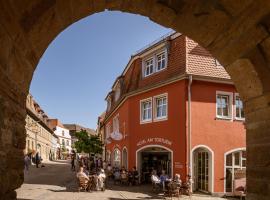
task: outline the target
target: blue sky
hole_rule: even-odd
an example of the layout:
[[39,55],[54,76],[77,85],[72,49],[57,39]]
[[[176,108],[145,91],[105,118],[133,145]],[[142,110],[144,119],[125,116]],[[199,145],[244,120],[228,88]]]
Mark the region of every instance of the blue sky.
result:
[[63,123],[77,123],[90,128],[96,128],[97,118],[106,108],[105,97],[110,90],[115,78],[120,75],[128,62],[131,55],[148,44],[169,32],[170,30],[152,22],[147,18],[142,16],[119,12],[113,12],[107,11],[87,17],[72,25],[59,34],[49,46],[40,61],[34,75],[31,85],[30,91],[36,100],[46,113],[52,118],[58,118]]

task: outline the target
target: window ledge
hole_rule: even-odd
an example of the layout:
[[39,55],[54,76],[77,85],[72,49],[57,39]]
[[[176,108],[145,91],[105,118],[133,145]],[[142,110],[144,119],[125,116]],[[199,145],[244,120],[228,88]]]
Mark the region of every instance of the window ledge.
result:
[[245,118],[235,118],[234,121],[245,122]]
[[140,124],[143,124],[152,123],[152,120],[142,120],[141,119]]
[[166,117],[156,118],[155,117],[153,121],[155,122],[164,121],[168,119],[167,116]]
[[226,117],[216,116],[215,120],[222,120],[231,121],[233,119],[230,117]]

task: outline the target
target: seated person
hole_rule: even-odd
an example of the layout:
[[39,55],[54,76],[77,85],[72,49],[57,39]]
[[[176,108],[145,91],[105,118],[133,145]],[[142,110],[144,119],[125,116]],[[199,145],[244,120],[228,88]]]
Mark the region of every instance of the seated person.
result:
[[89,176],[89,172],[84,164],[83,168],[83,172],[88,176]]
[[139,176],[138,171],[137,171],[135,166],[134,166],[131,171],[130,174],[130,180],[131,184],[133,184],[134,185],[136,181],[140,180],[139,179]]
[[153,170],[152,172],[151,179],[152,183],[156,184],[160,184],[161,182],[161,181],[157,175],[156,170]]
[[77,178],[81,178],[81,177],[85,178],[87,184],[88,180],[89,182],[89,178],[84,172],[84,168],[81,166],[79,169],[78,173],[77,174]]
[[171,181],[170,180],[168,176],[165,171],[166,170],[162,170],[162,174],[160,176],[160,181],[162,185],[163,189],[164,191],[165,189],[165,184],[167,181]]
[[177,185],[181,186],[182,184],[181,177],[180,179],[180,174],[175,174],[174,181]]
[[120,172],[117,168],[114,173],[114,180],[120,180]]

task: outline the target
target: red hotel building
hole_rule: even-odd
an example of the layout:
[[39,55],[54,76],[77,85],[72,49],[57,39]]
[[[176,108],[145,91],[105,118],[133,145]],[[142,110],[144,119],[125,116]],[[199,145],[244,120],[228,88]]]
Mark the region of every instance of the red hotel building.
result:
[[150,45],[131,57],[129,62],[121,75],[117,78],[112,87],[112,91],[106,97],[107,109],[104,121],[106,144],[106,160],[113,165],[124,166],[128,168],[137,167],[142,180],[148,168],[155,168],[159,172],[164,168],[171,177],[176,173],[180,173],[181,179],[185,181],[187,174],[191,174],[193,181],[192,189],[212,193],[230,193],[233,189],[233,180],[238,172],[245,172],[246,162],[246,150],[243,105],[235,88],[229,76],[221,65],[203,48],[187,37],[178,33],[173,33]]

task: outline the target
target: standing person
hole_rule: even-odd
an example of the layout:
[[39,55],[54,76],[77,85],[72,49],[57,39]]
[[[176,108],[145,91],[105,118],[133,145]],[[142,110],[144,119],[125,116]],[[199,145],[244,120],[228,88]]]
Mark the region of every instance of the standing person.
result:
[[71,157],[71,170],[74,171],[75,171],[75,156],[73,154]]
[[27,172],[29,171],[29,165],[31,161],[29,155],[26,154],[24,158],[24,164],[26,173]]
[[165,186],[166,180],[167,182],[169,178],[165,171],[166,170],[162,170],[162,173],[160,177],[161,185],[162,183],[163,190],[165,190]]
[[38,165],[40,164],[40,157],[38,151],[35,156],[35,157],[36,168],[40,168],[39,167]]

